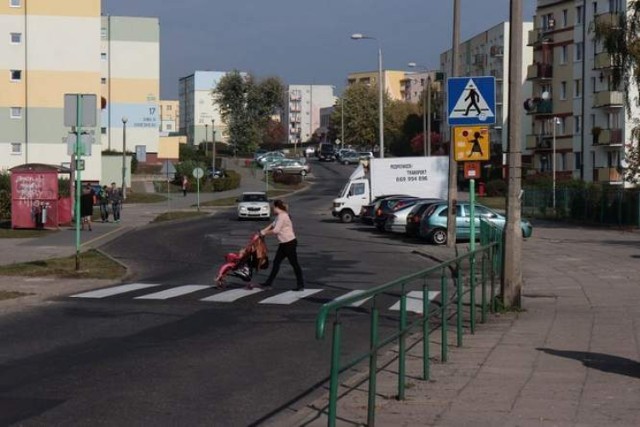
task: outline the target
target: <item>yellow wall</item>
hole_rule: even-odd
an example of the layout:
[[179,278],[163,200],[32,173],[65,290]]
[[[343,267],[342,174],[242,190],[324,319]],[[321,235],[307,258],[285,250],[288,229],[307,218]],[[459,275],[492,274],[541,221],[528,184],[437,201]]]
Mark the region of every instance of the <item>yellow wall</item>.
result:
[[[385,89],[391,99],[396,100],[404,100],[403,93],[404,86],[402,83],[406,76],[404,71],[390,70],[383,70],[383,78],[385,81]],[[364,79],[368,79],[369,83],[373,84],[377,84],[378,78],[378,71],[371,71],[369,72],[362,72],[350,73],[348,76],[348,81],[350,85],[353,81],[360,82]]]
[[[113,102],[122,103],[135,103],[146,102],[148,96],[154,96],[156,101],[159,96],[159,81],[150,79],[111,79],[111,98]],[[109,94],[108,85],[103,85],[103,96],[108,97]]]
[[[44,71],[29,71],[23,74],[23,80],[19,82],[12,82],[7,79],[0,79],[0,106],[24,106],[25,84],[27,78],[29,93],[28,107],[43,108],[62,108],[65,100],[61,94],[68,93],[100,93],[99,74],[87,72],[66,72]],[[9,75],[9,70],[0,70],[0,75]]]
[[99,17],[101,12],[100,9],[101,0],[22,0],[22,7],[10,7],[9,2],[6,0],[0,3],[0,14],[13,15],[24,15],[25,9],[29,15],[69,16],[88,17]]
[[180,144],[185,144],[187,140],[186,136],[173,136],[169,137],[160,137],[158,151],[158,159],[179,159],[179,148]]

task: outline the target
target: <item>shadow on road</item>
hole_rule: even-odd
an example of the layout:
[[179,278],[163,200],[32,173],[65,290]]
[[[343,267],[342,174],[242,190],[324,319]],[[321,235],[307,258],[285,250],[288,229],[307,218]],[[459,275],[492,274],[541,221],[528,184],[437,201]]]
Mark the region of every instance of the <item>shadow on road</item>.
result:
[[640,378],[640,363],[629,359],[611,355],[599,353],[575,351],[558,350],[546,348],[537,348],[537,350],[542,351],[550,355],[572,359],[582,362],[585,367],[596,369],[605,372],[628,376],[635,378]]

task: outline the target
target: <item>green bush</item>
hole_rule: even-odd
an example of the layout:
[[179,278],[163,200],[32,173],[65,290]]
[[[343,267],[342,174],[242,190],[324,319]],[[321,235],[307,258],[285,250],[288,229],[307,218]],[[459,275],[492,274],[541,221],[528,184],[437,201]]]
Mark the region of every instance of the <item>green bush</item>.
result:
[[227,177],[207,181],[206,186],[210,186],[211,190],[215,192],[225,191],[235,189],[239,187],[241,182],[241,177],[238,173],[234,171],[228,170],[226,173]]
[[507,183],[503,180],[492,180],[487,182],[486,187],[486,191],[488,196],[493,197],[502,197],[506,196],[507,192]]
[[0,220],[9,220],[11,216],[11,194],[10,177],[9,173],[3,172],[5,173],[0,173]]
[[300,175],[287,174],[279,173],[273,173],[273,182],[285,185],[297,185],[302,183],[303,177]]

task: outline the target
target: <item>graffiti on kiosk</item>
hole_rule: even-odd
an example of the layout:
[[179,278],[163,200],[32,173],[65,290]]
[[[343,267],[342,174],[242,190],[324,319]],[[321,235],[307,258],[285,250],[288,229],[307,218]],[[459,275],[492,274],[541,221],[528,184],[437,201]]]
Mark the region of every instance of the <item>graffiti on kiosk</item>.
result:
[[15,186],[16,195],[13,199],[19,200],[23,204],[31,205],[35,200],[50,199],[48,200],[55,199],[55,193],[53,189],[46,185],[48,180],[42,175],[28,175],[16,177]]

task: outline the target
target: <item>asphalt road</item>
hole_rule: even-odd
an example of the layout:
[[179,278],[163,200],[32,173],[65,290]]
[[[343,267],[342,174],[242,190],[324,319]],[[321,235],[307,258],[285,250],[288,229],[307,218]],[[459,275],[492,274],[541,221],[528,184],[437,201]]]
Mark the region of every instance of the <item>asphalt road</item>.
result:
[[[313,397],[315,388],[328,377],[329,340],[317,341],[314,335],[315,317],[321,304],[355,289],[367,289],[431,264],[411,251],[421,245],[401,238],[389,238],[357,224],[340,224],[330,214],[331,199],[335,197],[354,167],[313,161],[314,186],[288,199],[299,242],[299,258],[305,274],[307,288],[321,291],[293,304],[281,305],[259,303],[296,286],[292,270],[285,260],[273,290],[261,292],[230,303],[200,301],[221,291],[203,287],[182,296],[158,300],[135,298],[187,285],[210,286],[225,253],[243,248],[251,234],[267,223],[237,222],[232,209],[201,220],[146,227],[118,238],[102,249],[134,268],[134,282],[157,286],[98,299],[64,297],[44,305],[41,309],[0,318],[0,425],[15,423],[26,426],[49,425],[215,425],[234,426],[257,425],[291,403]],[[345,314],[345,358],[366,346],[368,320],[366,304]],[[395,312],[383,311],[383,324],[390,328]],[[390,295],[380,302],[382,306],[391,306],[396,300]],[[270,239],[270,255],[275,254],[276,242]],[[229,286],[241,288],[243,284],[236,279]],[[255,280],[266,278],[264,271]]]

